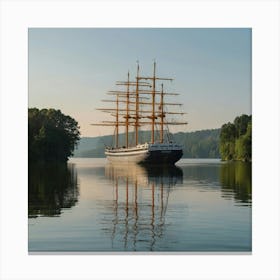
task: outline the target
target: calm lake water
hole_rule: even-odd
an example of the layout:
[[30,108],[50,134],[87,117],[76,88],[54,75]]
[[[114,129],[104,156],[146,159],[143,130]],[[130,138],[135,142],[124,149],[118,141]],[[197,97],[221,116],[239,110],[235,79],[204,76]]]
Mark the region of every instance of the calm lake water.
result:
[[131,165],[112,166],[105,159],[83,158],[72,158],[67,165],[29,167],[29,252],[114,252],[149,251],[165,252],[250,252],[252,248],[251,201],[251,164],[239,162],[223,163],[218,160],[181,159],[175,167],[144,167],[137,165]]

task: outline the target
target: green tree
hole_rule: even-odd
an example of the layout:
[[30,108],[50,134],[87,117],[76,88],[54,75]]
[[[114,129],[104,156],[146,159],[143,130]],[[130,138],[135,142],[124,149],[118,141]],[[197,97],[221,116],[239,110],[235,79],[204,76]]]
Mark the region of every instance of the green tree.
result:
[[36,108],[30,108],[28,111],[28,150],[29,162],[64,162],[68,160],[68,157],[72,155],[75,147],[80,139],[80,135],[78,123],[74,119],[69,116],[62,114],[60,110],[50,109],[44,109],[40,110]]
[[249,122],[247,127],[246,134],[243,135],[239,137],[236,142],[236,159],[246,161],[250,161],[252,156],[251,145],[252,147],[252,127],[251,122]]
[[222,160],[230,160],[234,159],[235,151],[235,146],[236,130],[235,125],[231,123],[227,123],[222,126],[220,136],[220,152]]
[[246,133],[248,124],[251,120],[251,116],[249,116],[244,114],[235,118],[234,123],[236,130],[236,136],[239,137],[245,134]]
[[251,161],[252,151],[251,153],[252,139],[252,117],[247,115],[243,115],[235,118],[234,123],[228,123],[223,125],[221,129],[220,138],[219,148],[222,160],[234,160]]

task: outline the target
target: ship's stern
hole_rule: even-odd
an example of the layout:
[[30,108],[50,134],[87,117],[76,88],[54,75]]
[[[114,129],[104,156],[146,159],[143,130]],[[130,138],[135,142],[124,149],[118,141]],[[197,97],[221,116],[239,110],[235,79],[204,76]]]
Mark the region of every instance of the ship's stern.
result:
[[172,165],[179,161],[183,155],[183,151],[182,146],[175,143],[170,142],[168,143],[159,143],[149,144],[149,150],[148,155],[145,160],[141,163],[145,164],[159,164]]

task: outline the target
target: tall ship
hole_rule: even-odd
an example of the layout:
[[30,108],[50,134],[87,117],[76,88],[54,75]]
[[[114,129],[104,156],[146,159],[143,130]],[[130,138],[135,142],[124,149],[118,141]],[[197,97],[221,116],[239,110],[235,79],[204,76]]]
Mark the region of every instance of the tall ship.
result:
[[[156,62],[153,63],[153,74],[150,76],[144,76],[140,75],[139,64],[137,64],[137,73],[135,79],[130,79],[130,74],[128,72],[126,81],[117,81],[116,85],[122,88],[106,93],[113,97],[111,100],[101,100],[112,104],[110,108],[100,108],[96,109],[111,115],[113,119],[99,123],[91,124],[97,126],[112,126],[115,128],[114,137],[114,144],[110,146],[105,146],[105,154],[108,160],[113,163],[128,162],[143,164],[174,164],[183,156],[183,150],[182,146],[174,141],[168,127],[174,125],[184,125],[188,123],[171,119],[167,116],[182,115],[186,114],[178,110],[178,106],[182,106],[182,104],[174,102],[166,102],[165,96],[177,96],[178,93],[165,92],[163,82],[170,82],[174,79],[168,78],[161,78],[156,76]],[[140,138],[140,127],[149,126],[150,134],[150,140],[141,143]],[[125,128],[125,139],[124,143],[120,143],[119,138],[121,126]],[[171,111],[167,110],[169,106],[175,108]],[[133,144],[129,138],[133,138]]]

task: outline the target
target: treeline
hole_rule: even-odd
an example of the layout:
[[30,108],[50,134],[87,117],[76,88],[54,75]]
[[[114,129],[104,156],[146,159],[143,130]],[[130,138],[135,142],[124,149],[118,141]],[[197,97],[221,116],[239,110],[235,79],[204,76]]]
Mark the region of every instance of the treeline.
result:
[[80,135],[78,123],[74,119],[69,116],[62,114],[60,110],[50,109],[44,109],[40,110],[36,108],[30,108],[28,111],[28,159],[29,163],[38,162],[66,162],[73,152],[76,145],[80,139]]
[[183,144],[183,157],[192,158],[220,158],[219,149],[219,143],[220,129],[210,129],[208,130],[204,130],[186,133],[182,133],[182,132],[174,134],[174,140],[178,143]]
[[222,161],[223,160],[234,160],[251,161],[252,157],[252,117],[245,114],[238,117],[236,117],[233,123],[228,123],[223,125],[221,129],[220,137],[220,141],[219,148]]
[[[183,145],[184,153],[183,157],[194,158],[220,158],[219,149],[219,141],[220,129],[210,129],[208,130],[204,130],[192,132],[183,133],[183,132],[173,134],[172,137],[176,142]],[[112,143],[113,135],[97,137],[86,137],[82,138],[79,144],[74,152],[74,157],[105,157],[104,152],[104,146],[110,146],[114,143]],[[139,138],[141,143],[148,142],[150,141],[150,131],[140,131]],[[125,143],[125,134],[119,134],[119,140],[120,144]],[[133,133],[129,133],[129,138],[132,146],[135,140],[133,135]]]

